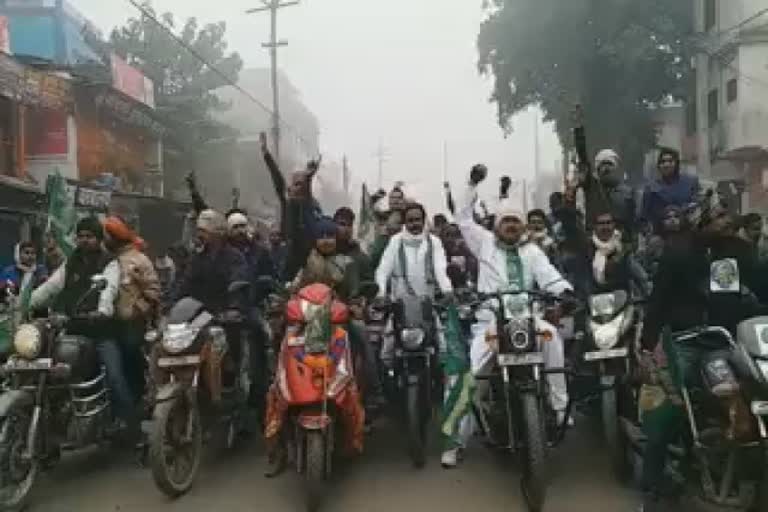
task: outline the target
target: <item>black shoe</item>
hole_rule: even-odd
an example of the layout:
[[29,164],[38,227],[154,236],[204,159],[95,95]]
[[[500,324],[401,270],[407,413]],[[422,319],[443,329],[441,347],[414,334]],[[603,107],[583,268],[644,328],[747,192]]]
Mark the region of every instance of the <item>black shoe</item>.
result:
[[278,452],[269,456],[267,468],[264,474],[266,478],[275,478],[284,472],[287,466],[287,457],[285,451],[282,449],[278,449]]

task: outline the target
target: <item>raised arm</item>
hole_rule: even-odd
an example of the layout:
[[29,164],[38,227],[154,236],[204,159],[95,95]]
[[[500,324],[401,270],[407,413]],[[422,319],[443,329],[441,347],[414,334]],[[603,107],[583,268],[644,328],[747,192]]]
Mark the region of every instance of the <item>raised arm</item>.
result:
[[464,194],[464,200],[456,214],[455,219],[461,231],[467,246],[474,256],[479,259],[481,256],[483,246],[489,243],[493,243],[493,234],[480,225],[475,222],[474,215],[474,206],[477,200],[477,194],[476,187],[479,182],[471,182]]

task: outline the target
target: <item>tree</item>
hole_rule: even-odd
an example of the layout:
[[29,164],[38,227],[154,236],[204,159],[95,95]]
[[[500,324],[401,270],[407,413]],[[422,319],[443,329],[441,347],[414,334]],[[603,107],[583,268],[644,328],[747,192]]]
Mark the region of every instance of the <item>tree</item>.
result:
[[[110,40],[112,50],[133,66],[139,69],[154,82],[156,110],[170,129],[171,141],[190,161],[186,165],[194,165],[195,157],[207,141],[236,135],[233,129],[214,120],[211,114],[215,111],[228,108],[227,104],[219,100],[212,91],[227,84],[227,80],[199,59],[197,54],[230,80],[236,83],[243,61],[236,52],[228,53],[225,38],[226,26],[223,22],[207,24],[200,27],[196,18],[188,18],[177,33],[183,44],[179,43],[167,30],[147,16],[130,18],[125,25],[113,30]],[[143,5],[150,14],[176,33],[177,21],[170,12],[158,17],[148,2]]]
[[692,15],[689,3],[676,0],[485,0],[486,16],[478,37],[479,71],[494,77],[494,87],[491,99],[498,106],[498,122],[502,128],[509,131],[511,116],[531,105],[537,105],[545,112],[546,120],[554,121],[561,143],[570,148],[571,113],[576,103],[583,106],[590,144],[594,147],[614,147],[621,153],[628,169],[641,172],[643,154],[656,143],[656,134],[648,107],[673,97],[683,97],[687,88],[690,60],[686,54],[686,41],[692,29]]

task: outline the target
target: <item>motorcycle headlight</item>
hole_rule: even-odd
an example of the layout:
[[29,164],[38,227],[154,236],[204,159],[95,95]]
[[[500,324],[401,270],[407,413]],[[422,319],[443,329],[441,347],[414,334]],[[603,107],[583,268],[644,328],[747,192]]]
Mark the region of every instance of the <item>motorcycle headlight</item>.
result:
[[529,330],[529,325],[527,321],[510,321],[506,326],[507,333],[512,346],[512,349],[517,352],[527,352],[533,348],[531,345],[532,339]]
[[419,328],[410,328],[406,329],[403,329],[401,333],[401,338],[403,346],[406,350],[418,350],[422,345],[425,337],[425,333],[423,329]]
[[25,359],[35,359],[40,353],[42,346],[42,334],[39,328],[33,324],[23,324],[18,327],[14,336],[14,349],[16,354]]
[[613,348],[618,343],[621,338],[623,324],[625,315],[619,315],[608,323],[602,324],[590,322],[594,343],[599,350],[608,350]]
[[170,325],[166,327],[162,337],[162,346],[164,351],[170,354],[178,354],[190,348],[197,337],[198,331],[187,324],[180,324],[176,325]]

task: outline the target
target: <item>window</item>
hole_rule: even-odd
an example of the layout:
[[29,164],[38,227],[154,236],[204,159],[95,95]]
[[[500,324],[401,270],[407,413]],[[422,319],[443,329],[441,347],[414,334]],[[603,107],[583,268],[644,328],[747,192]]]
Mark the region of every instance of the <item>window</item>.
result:
[[738,97],[738,83],[736,77],[727,82],[727,99],[728,103],[732,103],[736,101]]
[[718,101],[719,97],[719,93],[718,89],[713,89],[708,95],[708,108],[709,126],[711,127],[715,125],[719,120],[719,106]]
[[705,27],[705,31],[708,31],[714,27],[715,27],[717,20],[717,0],[704,0],[704,8],[705,10],[704,15]]

